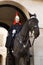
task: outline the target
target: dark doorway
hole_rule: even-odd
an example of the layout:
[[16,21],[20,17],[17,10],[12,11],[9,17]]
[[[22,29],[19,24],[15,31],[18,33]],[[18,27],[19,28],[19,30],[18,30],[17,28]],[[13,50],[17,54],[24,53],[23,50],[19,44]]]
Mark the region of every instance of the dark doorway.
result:
[[28,19],[27,18],[23,11],[18,8],[18,7],[12,5],[6,4],[2,4],[4,5],[0,5],[0,22],[6,23],[6,24],[10,26],[14,20],[15,15],[16,11],[18,11],[21,22],[26,23],[24,22]]

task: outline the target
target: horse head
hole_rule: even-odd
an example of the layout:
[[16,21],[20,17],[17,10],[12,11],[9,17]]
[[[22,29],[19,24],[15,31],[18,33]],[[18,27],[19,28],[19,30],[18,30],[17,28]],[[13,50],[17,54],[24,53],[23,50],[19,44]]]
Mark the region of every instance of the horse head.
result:
[[29,37],[31,45],[32,45],[34,41],[39,35],[39,28],[38,24],[39,22],[37,18],[35,17],[37,16],[35,16],[31,17],[28,21],[29,31]]
[[35,17],[31,18],[28,20],[29,27],[29,31],[34,34],[34,38],[37,38],[39,35],[39,28],[38,24],[39,22],[37,18]]

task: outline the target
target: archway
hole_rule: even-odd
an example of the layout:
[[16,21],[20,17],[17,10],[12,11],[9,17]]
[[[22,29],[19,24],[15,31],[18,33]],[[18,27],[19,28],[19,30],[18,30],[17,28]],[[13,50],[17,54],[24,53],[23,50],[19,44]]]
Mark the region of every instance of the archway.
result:
[[25,9],[27,8],[25,8],[21,5],[19,3],[8,1],[10,2],[7,1],[3,1],[5,2],[1,2],[0,5],[0,22],[6,23],[6,24],[10,26],[14,20],[16,11],[18,11],[20,19],[24,24],[26,20],[28,20],[26,19],[30,17],[28,11]]
[[[20,18],[20,19],[23,23],[23,25],[26,21],[28,17],[29,18],[30,17],[28,11],[21,5],[15,2],[8,1],[10,2],[6,1],[7,2],[3,1],[5,2],[0,2],[0,27],[2,27],[6,29],[8,32],[8,30],[12,23],[14,19],[16,11],[18,11]],[[4,63],[4,61],[2,62]],[[2,63],[2,65],[3,65],[3,64]],[[6,64],[4,64],[4,65],[5,65]]]

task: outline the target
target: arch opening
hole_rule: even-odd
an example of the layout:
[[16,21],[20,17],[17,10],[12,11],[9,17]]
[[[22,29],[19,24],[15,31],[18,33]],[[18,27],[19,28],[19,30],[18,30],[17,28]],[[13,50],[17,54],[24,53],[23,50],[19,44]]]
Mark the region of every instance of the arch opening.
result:
[[2,4],[4,5],[0,5],[0,21],[7,24],[7,25],[11,26],[11,25],[14,20],[16,13],[16,11],[18,11],[20,19],[20,21],[24,24],[27,19],[27,18],[23,11],[21,10],[17,7],[13,5],[7,4]]

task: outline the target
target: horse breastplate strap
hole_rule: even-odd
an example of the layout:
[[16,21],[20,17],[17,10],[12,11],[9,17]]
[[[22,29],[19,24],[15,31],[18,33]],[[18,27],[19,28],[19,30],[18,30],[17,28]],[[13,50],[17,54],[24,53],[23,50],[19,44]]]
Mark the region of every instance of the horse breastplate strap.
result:
[[[21,39],[17,38],[17,39],[19,42],[20,46],[23,46],[21,47],[26,48],[28,44],[29,43],[23,44],[23,41]],[[28,42],[28,41],[27,40],[27,42]]]

